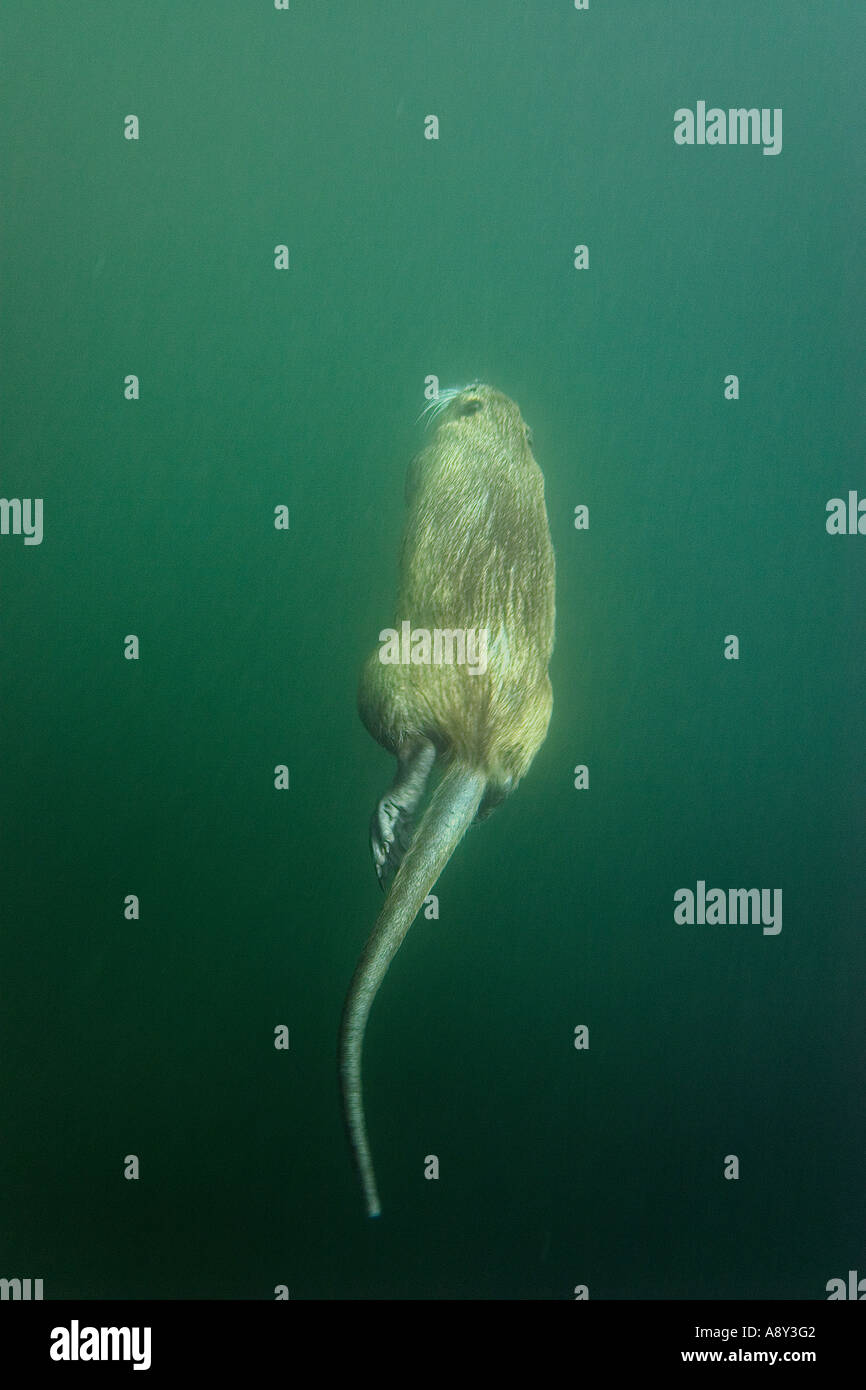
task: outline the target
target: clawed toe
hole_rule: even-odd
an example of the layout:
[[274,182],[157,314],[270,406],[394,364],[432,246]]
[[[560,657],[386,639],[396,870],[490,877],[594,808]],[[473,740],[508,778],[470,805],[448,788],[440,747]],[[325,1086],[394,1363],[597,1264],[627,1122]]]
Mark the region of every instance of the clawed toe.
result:
[[395,873],[411,842],[412,834],[412,824],[411,817],[400,804],[387,794],[375,809],[371,822],[371,847],[375,868],[381,885],[384,889]]

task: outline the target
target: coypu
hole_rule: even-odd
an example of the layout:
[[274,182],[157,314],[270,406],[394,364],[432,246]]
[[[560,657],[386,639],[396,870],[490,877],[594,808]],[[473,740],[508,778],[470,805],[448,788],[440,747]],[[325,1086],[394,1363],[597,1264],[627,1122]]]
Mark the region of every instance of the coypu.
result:
[[[516,787],[546,736],[553,700],[547,669],[554,641],[554,558],[545,506],[543,476],[533,456],[531,435],[514,401],[490,387],[479,384],[444,393],[432,408],[438,424],[434,438],[412,463],[407,480],[407,516],[402,544],[397,619],[403,631],[402,660],[397,659],[397,628],[379,633],[390,645],[374,651],[364,666],[358,694],[360,716],[374,738],[398,758],[396,777],[372,816],[371,839],[375,865],[382,885],[394,878],[348,989],[340,1031],[339,1060],[345,1122],[370,1217],[381,1213],[364,1117],[361,1071],[362,1040],[373,999],[409,927],[471,822],[482,819]],[[437,759],[444,772],[414,835],[411,821]]]

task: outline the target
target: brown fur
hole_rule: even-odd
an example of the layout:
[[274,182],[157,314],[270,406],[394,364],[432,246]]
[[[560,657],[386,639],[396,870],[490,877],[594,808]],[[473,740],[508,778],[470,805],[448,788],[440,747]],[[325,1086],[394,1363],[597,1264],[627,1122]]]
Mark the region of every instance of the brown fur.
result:
[[[393,754],[419,735],[430,738],[441,753],[482,772],[489,785],[489,800],[500,800],[527,771],[546,734],[553,702],[547,670],[554,639],[554,560],[545,507],[543,476],[532,454],[526,427],[515,402],[487,385],[462,391],[444,410],[434,440],[413,463],[407,485],[408,512],[403,539],[395,628],[408,618],[414,629],[488,629],[487,673],[471,675],[466,665],[385,665],[375,650],[364,667],[359,694],[360,713],[371,734]],[[476,400],[482,407],[466,414]]]

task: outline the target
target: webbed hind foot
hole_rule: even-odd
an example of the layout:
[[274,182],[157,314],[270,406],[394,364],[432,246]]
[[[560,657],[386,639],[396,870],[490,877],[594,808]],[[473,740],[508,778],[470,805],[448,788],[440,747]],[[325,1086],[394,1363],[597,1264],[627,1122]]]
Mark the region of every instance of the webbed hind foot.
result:
[[398,757],[398,769],[393,781],[373,812],[370,828],[371,848],[375,867],[381,886],[385,889],[396,872],[411,843],[414,830],[414,813],[423,794],[436,755],[434,744],[425,740],[415,743]]

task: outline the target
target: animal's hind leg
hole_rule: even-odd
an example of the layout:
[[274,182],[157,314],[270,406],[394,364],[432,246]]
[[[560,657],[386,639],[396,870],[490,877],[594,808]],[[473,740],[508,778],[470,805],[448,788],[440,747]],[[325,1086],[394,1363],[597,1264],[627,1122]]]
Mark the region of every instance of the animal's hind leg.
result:
[[371,847],[377,874],[381,885],[384,889],[398,867],[412,839],[414,812],[423,794],[436,754],[433,742],[420,739],[404,747],[398,755],[398,767],[393,781],[374,811],[371,821]]

